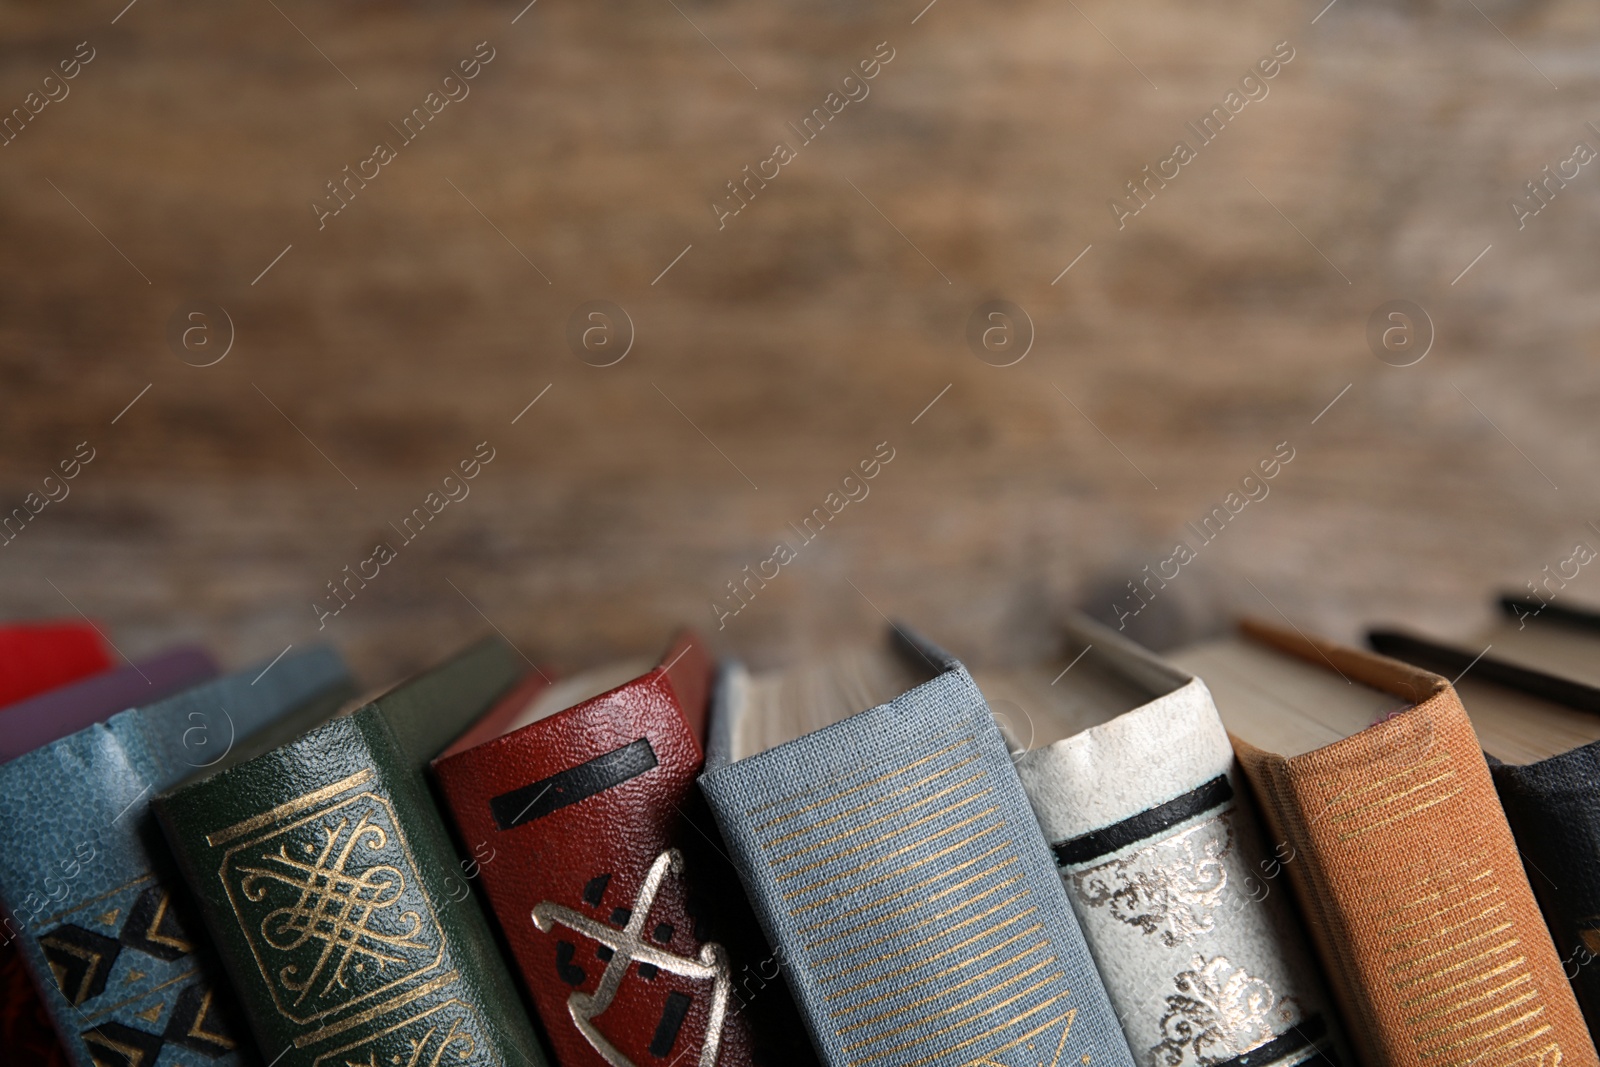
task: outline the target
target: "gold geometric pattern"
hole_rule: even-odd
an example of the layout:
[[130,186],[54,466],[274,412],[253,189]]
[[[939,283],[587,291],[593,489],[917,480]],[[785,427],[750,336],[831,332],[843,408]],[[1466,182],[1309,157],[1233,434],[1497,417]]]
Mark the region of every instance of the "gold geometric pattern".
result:
[[281,1015],[300,1024],[318,1021],[389,994],[437,969],[444,957],[443,937],[388,799],[370,791],[320,806],[325,794],[312,801],[320,810],[255,835],[241,835],[223,857],[221,873],[228,899]]

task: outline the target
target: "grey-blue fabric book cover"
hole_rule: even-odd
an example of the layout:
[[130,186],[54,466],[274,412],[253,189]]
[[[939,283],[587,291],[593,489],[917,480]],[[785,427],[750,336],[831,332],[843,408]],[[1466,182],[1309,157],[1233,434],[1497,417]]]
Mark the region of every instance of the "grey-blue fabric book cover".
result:
[[930,679],[866,711],[754,754],[744,754],[754,736],[771,736],[737,721],[752,710],[748,676],[735,666],[720,681],[706,773],[700,781],[819,1052],[831,1067],[1131,1067],[1131,1056],[992,714],[965,668],[946,653],[918,639],[899,638],[898,655],[921,658]]
[[15,936],[65,1049],[77,1067],[111,1064],[224,1067],[256,1062],[230,1030],[200,943],[201,925],[184,917],[184,894],[149,810],[151,796],[220,762],[252,736],[267,732],[290,713],[313,705],[331,711],[352,689],[344,666],[334,651],[319,648],[201,685],[158,702],[125,711],[0,766],[0,898],[8,915],[6,937]]

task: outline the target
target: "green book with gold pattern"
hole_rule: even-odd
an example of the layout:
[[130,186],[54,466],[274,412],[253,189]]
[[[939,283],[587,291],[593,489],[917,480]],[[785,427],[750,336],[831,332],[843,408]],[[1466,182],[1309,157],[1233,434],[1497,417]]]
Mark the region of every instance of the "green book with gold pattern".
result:
[[519,675],[516,653],[504,642],[490,638],[349,714],[331,719],[287,744],[157,798],[154,805],[247,1015],[262,1061],[280,1067],[448,1064],[452,1067],[541,1067],[544,1059],[481,908],[458,876],[458,859],[423,774],[427,762],[490,708]]

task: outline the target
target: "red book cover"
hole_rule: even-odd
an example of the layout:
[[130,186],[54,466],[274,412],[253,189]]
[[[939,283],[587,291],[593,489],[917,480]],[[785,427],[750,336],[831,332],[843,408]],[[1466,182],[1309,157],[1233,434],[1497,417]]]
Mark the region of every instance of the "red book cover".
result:
[[[111,663],[99,634],[87,623],[63,622],[18,624],[0,627],[0,708],[108,669]],[[5,940],[0,947],[0,1063],[28,1064],[32,1067],[65,1067],[66,1061],[8,930],[0,931]]]
[[[763,940],[695,784],[701,765],[713,665],[696,636],[685,632],[655,668],[619,686],[471,748],[448,752],[434,763],[435,773],[562,1067],[741,1067],[748,1064],[811,1062],[809,1042],[777,977],[777,961]],[[541,695],[532,685],[507,697],[524,708]],[[517,714],[498,721],[514,726]]]
[[0,626],[0,708],[109,668],[111,664],[103,639],[90,623],[76,621],[11,624]]

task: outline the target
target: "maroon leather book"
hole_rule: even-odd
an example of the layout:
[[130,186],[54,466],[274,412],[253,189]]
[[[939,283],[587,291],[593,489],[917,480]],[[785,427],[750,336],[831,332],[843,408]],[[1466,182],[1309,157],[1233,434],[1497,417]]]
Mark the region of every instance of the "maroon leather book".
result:
[[[684,632],[654,669],[595,696],[577,678],[550,688],[535,682],[508,697],[519,709],[498,720],[511,731],[471,748],[448,751],[433,764],[439,783],[562,1067],[741,1067],[748,1064],[812,1062],[809,1042],[780,980],[777,958],[767,949],[695,783],[701,768],[712,664],[696,636]],[[582,702],[561,708],[564,693]]]

